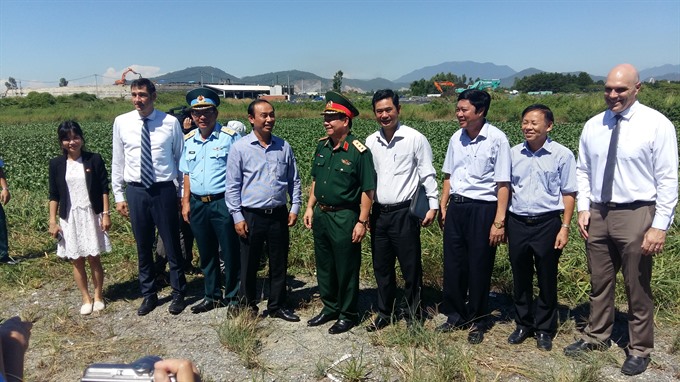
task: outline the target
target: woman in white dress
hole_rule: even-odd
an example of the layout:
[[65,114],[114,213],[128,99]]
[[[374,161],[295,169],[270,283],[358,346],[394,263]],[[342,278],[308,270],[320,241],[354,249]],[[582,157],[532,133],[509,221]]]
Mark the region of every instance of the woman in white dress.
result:
[[[82,304],[80,314],[85,315],[104,309],[105,305],[102,292],[104,275],[99,254],[110,251],[111,247],[107,232],[111,226],[109,206],[109,187],[108,174],[101,155],[83,150],[84,140],[81,127],[75,121],[66,121],[59,125],[57,134],[64,155],[51,159],[49,166],[49,234],[58,240],[57,249],[57,256],[71,261],[76,284],[82,295]],[[90,265],[94,292],[94,299],[89,293],[87,275],[85,268],[85,258]]]

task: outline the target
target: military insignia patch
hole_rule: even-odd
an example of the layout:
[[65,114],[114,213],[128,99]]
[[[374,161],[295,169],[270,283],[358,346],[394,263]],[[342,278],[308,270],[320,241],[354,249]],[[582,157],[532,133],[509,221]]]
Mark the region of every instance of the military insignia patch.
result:
[[346,159],[342,159],[341,162],[346,165],[349,166],[353,163],[352,162]]
[[357,150],[361,153],[362,153],[368,149],[358,140],[354,140],[353,143],[353,144]]

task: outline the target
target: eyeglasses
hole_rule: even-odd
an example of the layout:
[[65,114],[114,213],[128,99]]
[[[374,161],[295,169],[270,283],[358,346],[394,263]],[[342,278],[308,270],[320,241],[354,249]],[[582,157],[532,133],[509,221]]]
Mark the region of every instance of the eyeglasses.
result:
[[209,109],[205,110],[193,110],[191,111],[191,115],[195,117],[206,117],[211,116],[214,114],[214,110],[212,109]]

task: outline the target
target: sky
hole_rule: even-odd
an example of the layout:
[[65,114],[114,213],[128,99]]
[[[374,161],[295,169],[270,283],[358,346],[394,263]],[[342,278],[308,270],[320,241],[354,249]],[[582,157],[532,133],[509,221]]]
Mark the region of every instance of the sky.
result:
[[213,66],[237,77],[297,69],[330,78],[341,69],[345,78],[368,79],[380,77],[393,80],[414,70],[450,61],[475,61],[506,65],[517,71],[532,67],[551,72],[585,71],[595,75],[604,75],[617,63],[629,62],[641,70],[668,64],[680,64],[680,0],[618,1],[550,1],[359,0],[235,1],[227,0],[179,1],[137,0],[133,1],[93,0],[0,0],[0,85],[12,76],[24,87],[56,86],[62,77],[74,84],[112,83],[129,66],[148,78],[193,66]]

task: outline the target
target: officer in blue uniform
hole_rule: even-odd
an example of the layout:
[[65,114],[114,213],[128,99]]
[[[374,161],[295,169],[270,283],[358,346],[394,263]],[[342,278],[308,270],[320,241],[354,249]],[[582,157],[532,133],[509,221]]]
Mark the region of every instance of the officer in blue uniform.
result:
[[[205,298],[191,308],[192,313],[206,312],[221,306],[234,305],[238,304],[239,276],[239,246],[233,220],[225,202],[227,159],[230,148],[241,137],[238,133],[217,123],[219,96],[212,90],[205,88],[197,88],[187,94],[186,99],[190,106],[192,119],[198,128],[185,135],[185,143],[178,169],[184,173],[184,185],[182,201],[182,214],[185,221],[190,222],[199,251],[200,266],[204,276]],[[225,265],[224,280],[221,281],[220,258]],[[224,298],[221,294],[224,286]]]

